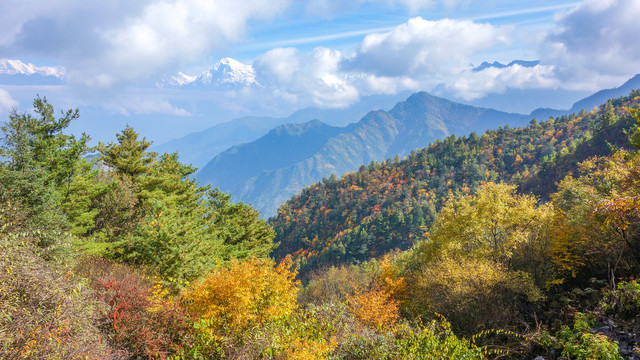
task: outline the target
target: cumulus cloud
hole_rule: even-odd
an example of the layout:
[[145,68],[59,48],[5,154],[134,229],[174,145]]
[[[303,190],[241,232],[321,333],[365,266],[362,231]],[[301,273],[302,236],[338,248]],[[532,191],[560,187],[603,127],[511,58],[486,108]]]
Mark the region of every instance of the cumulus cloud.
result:
[[418,78],[423,81],[429,79],[437,83],[459,73],[467,67],[470,62],[469,56],[497,44],[508,43],[507,29],[465,20],[460,21],[448,19],[433,21],[426,20],[420,17],[416,17],[388,32],[367,35],[354,56],[345,62],[344,66],[353,71],[360,71],[383,77],[399,77],[408,76],[414,79]]
[[319,47],[307,54],[300,54],[295,48],[278,48],[271,50],[257,58],[253,65],[256,71],[256,80],[273,91],[273,95],[295,103],[325,107],[344,107],[356,101],[359,96],[358,90],[350,83],[348,75],[340,71],[339,66],[343,56],[341,52],[321,47]]
[[636,44],[640,28],[640,2],[636,0],[589,0],[572,10],[559,15],[556,20],[556,27],[546,35],[542,48],[542,63],[556,65],[557,75],[567,88],[597,90],[603,87],[616,86],[640,71],[640,47]]
[[[296,48],[275,48],[258,57],[253,63],[257,81],[270,90],[273,96],[293,104],[327,107],[344,107],[356,101],[363,95],[386,93],[394,93],[405,90],[431,89],[438,85],[454,86],[455,91],[469,98],[475,98],[492,91],[504,91],[506,86],[503,82],[517,82],[515,86],[523,86],[535,83],[539,87],[546,78],[549,67],[536,67],[537,74],[525,69],[512,67],[495,74],[491,70],[477,74],[471,72],[469,66],[471,56],[494,46],[508,43],[507,28],[472,22],[447,19],[436,21],[429,21],[419,17],[415,17],[387,32],[367,35],[353,54],[346,54],[335,50],[319,47],[306,54],[301,54]],[[462,80],[469,74],[475,75],[472,79]]]
[[42,1],[32,0],[9,0],[0,9],[0,20],[9,20],[1,26],[0,50],[10,54],[37,54],[59,59],[68,69],[68,80],[96,88],[106,88],[125,82],[140,80],[168,70],[180,63],[186,63],[207,55],[210,51],[242,37],[248,22],[255,19],[267,19],[279,13],[288,6],[290,0],[248,0],[240,2],[233,0],[204,1],[200,0],[150,0],[132,1],[118,0],[98,2],[75,0]]
[[503,93],[509,88],[523,89],[542,88],[553,88],[559,85],[558,81],[554,75],[554,67],[546,65],[538,65],[531,67],[525,67],[518,64],[514,64],[503,68],[491,67],[478,71],[469,70],[461,73],[457,80],[444,86],[450,88],[457,96],[466,100],[474,100],[482,97],[489,93]]

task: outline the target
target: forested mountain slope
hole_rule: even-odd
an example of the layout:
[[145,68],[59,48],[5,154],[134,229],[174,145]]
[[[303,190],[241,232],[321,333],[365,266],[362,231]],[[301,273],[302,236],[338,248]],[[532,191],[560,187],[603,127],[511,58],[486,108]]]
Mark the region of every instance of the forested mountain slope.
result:
[[[236,146],[220,154],[197,173],[199,182],[219,187],[224,191],[232,194],[236,200],[250,203],[267,216],[274,215],[278,206],[305,186],[333,174],[339,175],[357,169],[361,164],[382,160],[395,155],[404,156],[414,149],[425,146],[432,141],[453,134],[463,135],[475,131],[482,131],[505,124],[518,125],[527,119],[523,115],[513,114],[459,104],[421,92],[410,96],[406,101],[398,103],[389,111],[372,111],[355,124],[329,131],[317,122],[305,124],[301,131],[288,132],[289,126],[275,130],[254,142]],[[257,154],[278,159],[273,161],[254,162]]]
[[577,163],[593,155],[607,155],[614,146],[624,146],[627,142],[625,131],[634,121],[626,114],[626,108],[638,103],[640,93],[636,92],[629,96],[609,101],[597,111],[566,116],[541,122],[532,120],[528,127],[518,128],[506,127],[489,131],[480,136],[474,133],[466,137],[449,136],[411,154],[404,160],[395,159],[363,166],[356,172],[349,173],[339,179],[326,179],[307,188],[281,206],[276,217],[271,220],[280,246],[273,252],[277,259],[293,253],[300,262],[303,271],[320,266],[363,260],[379,256],[395,248],[407,249],[418,239],[424,238],[436,212],[450,193],[467,193],[486,181],[501,181],[521,185],[523,189],[544,196],[554,189],[556,181],[577,169]]

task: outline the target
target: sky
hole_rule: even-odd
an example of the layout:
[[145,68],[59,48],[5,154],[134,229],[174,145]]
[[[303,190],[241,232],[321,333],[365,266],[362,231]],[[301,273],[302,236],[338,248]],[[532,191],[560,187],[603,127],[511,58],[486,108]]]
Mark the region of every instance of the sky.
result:
[[[285,116],[303,107],[345,108],[368,95],[424,90],[459,101],[481,103],[483,99],[515,91],[553,91],[574,96],[618,86],[640,71],[640,21],[640,0],[551,0],[529,1],[497,0],[305,0],[104,0],[3,0],[0,4],[0,59],[15,59],[38,66],[65,68],[64,83],[56,85],[0,85],[0,119],[6,118],[12,108],[27,112],[35,95],[47,96],[57,108],[80,108],[82,121],[74,130],[88,132],[96,139],[107,139],[127,123],[138,126],[160,142],[237,117],[248,115]],[[160,80],[179,73],[198,75],[226,56],[251,66],[261,87],[222,92],[177,89],[155,86]],[[482,61],[508,63],[514,60],[540,60],[534,67],[513,66],[473,71]],[[548,102],[539,106],[558,106]]]

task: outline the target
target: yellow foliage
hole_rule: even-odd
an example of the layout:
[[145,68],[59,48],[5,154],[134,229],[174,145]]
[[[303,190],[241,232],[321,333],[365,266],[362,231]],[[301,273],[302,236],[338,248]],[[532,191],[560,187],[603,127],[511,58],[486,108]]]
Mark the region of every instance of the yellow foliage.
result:
[[164,286],[161,279],[154,279],[154,284],[151,290],[151,294],[148,298],[150,302],[150,306],[145,311],[152,312],[157,312],[161,311],[167,307],[171,303],[168,299],[170,293],[168,289]]
[[284,318],[291,314],[296,305],[299,281],[294,281],[297,272],[290,270],[291,262],[288,258],[275,267],[273,260],[253,258],[242,262],[235,261],[224,268],[220,268],[206,276],[203,281],[195,285],[183,295],[183,302],[187,308],[199,315],[202,326],[213,334],[238,334],[250,326],[255,326],[268,321]]
[[362,324],[381,330],[393,327],[399,318],[399,305],[397,301],[392,298],[387,290],[380,288],[374,288],[369,291],[352,295],[347,295],[347,302],[349,306],[349,311],[355,315]]
[[400,267],[392,263],[392,254],[387,254],[378,262],[381,270],[380,279],[383,287],[393,298],[398,300],[406,298],[408,286],[406,277],[400,275],[401,270]]
[[446,257],[432,263],[417,275],[411,299],[410,307],[419,312],[423,312],[427,309],[442,314],[460,329],[466,332],[474,332],[481,328],[490,328],[497,324],[503,325],[514,321],[516,314],[514,299],[523,295],[532,302],[541,298],[541,293],[526,273],[510,271],[502,264],[486,259],[460,258]]
[[577,177],[567,176],[558,186],[558,192],[553,195],[552,199],[564,220],[556,225],[556,242],[554,249],[554,262],[567,272],[574,276],[581,267],[607,266],[610,279],[613,283],[615,273],[621,269],[630,269],[636,261],[633,257],[638,257],[638,243],[633,240],[640,229],[640,153],[630,153],[622,149],[609,157],[591,158],[579,164],[581,175]]
[[516,194],[516,186],[489,182],[479,187],[475,195],[461,195],[450,198],[437,216],[429,234],[429,240],[418,245],[418,250],[425,263],[442,254],[453,254],[490,259],[503,263],[511,263],[511,259],[520,253],[524,246],[528,246],[533,242],[544,241],[544,234],[553,217],[552,205],[537,205],[537,199],[533,196]]
[[315,360],[326,359],[327,354],[332,351],[336,344],[335,340],[327,342],[325,339],[312,339],[304,337],[295,337],[289,342],[290,346],[286,351],[286,358],[290,360]]

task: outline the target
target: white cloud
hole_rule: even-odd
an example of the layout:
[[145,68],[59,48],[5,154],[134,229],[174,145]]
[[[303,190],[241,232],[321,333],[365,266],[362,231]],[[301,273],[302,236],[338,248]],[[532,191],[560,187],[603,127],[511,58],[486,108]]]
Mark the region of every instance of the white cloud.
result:
[[460,74],[457,80],[450,84],[446,84],[446,87],[452,89],[457,96],[466,100],[474,100],[482,97],[489,93],[503,93],[509,88],[523,89],[542,88],[553,88],[559,85],[558,81],[554,78],[554,67],[545,65],[537,65],[533,67],[526,67],[516,64],[503,68],[490,67],[479,71],[473,71],[470,69]]
[[348,75],[340,71],[339,66],[344,56],[338,51],[320,47],[307,54],[299,54],[295,48],[278,48],[271,50],[257,58],[253,65],[256,71],[257,81],[271,89],[273,96],[282,98],[292,103],[325,107],[344,107],[356,101],[359,96],[358,90],[349,81]]
[[[243,35],[247,22],[251,19],[270,18],[287,6],[288,0],[254,0],[239,2],[232,0],[206,1],[198,0],[155,2],[145,7],[141,14],[130,21],[124,27],[102,31],[100,35],[104,38],[107,44],[106,50],[100,54],[101,71],[89,78],[89,86],[109,86],[119,81],[127,81],[155,74],[159,70],[183,61],[191,61],[228,41],[236,41]],[[86,73],[82,71],[79,78],[86,79]],[[91,62],[90,67],[95,69],[95,64]]]
[[377,76],[373,74],[365,74],[367,75],[354,76],[354,80],[363,95],[378,94],[393,94],[405,90],[417,90],[426,89],[421,86],[419,81],[410,77],[406,76],[395,77]]
[[208,55],[212,51],[243,37],[248,21],[271,18],[286,8],[291,0],[247,0],[239,2],[234,0],[144,0],[136,1],[116,0],[99,2],[76,0],[9,0],[0,7],[0,50],[10,55],[39,55],[57,59],[67,67],[69,81],[95,88],[108,88],[119,84],[153,77],[182,63],[187,63]]
[[414,79],[427,80],[431,82],[441,82],[463,71],[470,64],[469,56],[498,44],[508,43],[507,29],[465,20],[460,21],[448,19],[433,21],[426,20],[420,17],[416,17],[388,32],[368,35],[360,45],[356,54],[345,63],[345,67],[357,71],[361,71],[383,77],[399,77],[408,76]]
[[[347,55],[339,51],[320,47],[307,54],[301,54],[296,48],[275,48],[258,57],[253,64],[258,82],[266,86],[272,96],[299,106],[344,107],[356,101],[362,95],[398,92],[404,90],[429,90],[438,85],[450,86],[455,83],[455,91],[473,99],[492,91],[504,91],[507,82],[517,81],[516,87],[531,84],[541,85],[547,74],[542,71],[543,67],[536,68],[541,74],[531,74],[525,70],[512,67],[497,74],[487,71],[466,80],[461,79],[470,73],[469,65],[471,56],[497,45],[507,44],[509,40],[506,34],[509,29],[486,24],[446,19],[438,21],[429,21],[419,17],[415,17],[387,32],[371,34],[365,37],[354,54]],[[481,86],[473,87],[475,81]]]
[[640,71],[640,46],[637,46],[637,39],[640,32],[640,0],[589,0],[572,10],[559,15],[556,20],[556,26],[546,37],[543,44],[541,62],[556,66],[558,78],[564,82],[563,86],[570,89],[595,90],[605,87],[616,86]]
[[11,96],[9,92],[3,89],[0,89],[0,114],[3,114],[0,118],[5,118],[4,113],[5,114],[8,113],[19,105],[18,101],[14,100]]
[[3,31],[0,31],[0,46],[9,46],[14,43],[24,30],[26,24],[36,19],[46,18],[55,19],[60,16],[64,16],[64,12],[74,3],[79,3],[75,0],[40,1],[42,0],[5,0],[0,3],[0,27]]

